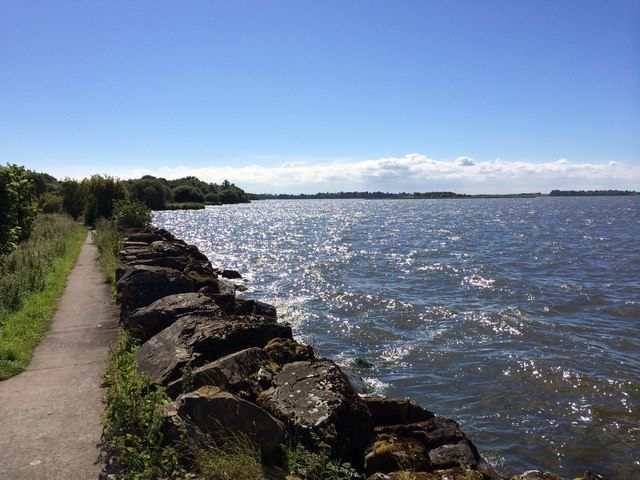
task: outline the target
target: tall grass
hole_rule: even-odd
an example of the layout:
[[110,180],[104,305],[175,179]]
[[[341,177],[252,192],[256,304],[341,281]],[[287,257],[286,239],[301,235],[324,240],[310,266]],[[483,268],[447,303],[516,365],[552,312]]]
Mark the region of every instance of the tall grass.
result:
[[37,219],[30,239],[20,244],[18,249],[0,258],[0,379],[4,379],[23,371],[30,362],[33,351],[48,328],[51,319],[57,309],[57,301],[66,286],[68,274],[75,265],[80,249],[86,236],[86,230],[68,216],[59,214],[41,214]]
[[99,260],[108,281],[113,285],[115,284],[115,273],[120,264],[116,254],[122,249],[122,236],[113,222],[102,218],[96,223],[96,230],[93,236],[93,240],[99,252]]
[[182,471],[176,451],[173,447],[163,445],[163,417],[161,411],[163,406],[171,401],[162,388],[155,389],[147,375],[139,374],[135,367],[134,354],[137,348],[134,341],[123,331],[120,340],[111,353],[111,362],[102,380],[109,386],[106,395],[102,437],[104,448],[114,464],[120,472],[117,478],[123,479],[142,479],[173,478]]

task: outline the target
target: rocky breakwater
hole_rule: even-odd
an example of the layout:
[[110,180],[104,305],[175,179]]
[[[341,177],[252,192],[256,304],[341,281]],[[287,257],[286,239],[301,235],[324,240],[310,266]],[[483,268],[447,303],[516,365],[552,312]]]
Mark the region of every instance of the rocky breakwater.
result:
[[[361,396],[355,389],[348,375],[330,359],[316,358],[312,347],[298,343],[293,337],[290,325],[278,321],[275,307],[258,301],[237,298],[233,279],[241,278],[237,272],[215,268],[201,252],[163,229],[129,231],[119,256],[124,266],[117,273],[117,294],[123,327],[142,342],[135,355],[137,370],[150,378],[155,385],[164,387],[174,401],[165,408],[166,441],[177,441],[185,435],[195,437],[204,433],[222,438],[231,432],[246,435],[258,444],[266,461],[277,462],[284,442],[290,436],[306,444],[311,450],[318,437],[328,444],[333,456],[352,465],[370,479],[479,480],[501,478],[482,457],[455,421],[442,418],[407,400]],[[516,477],[524,480],[559,478],[547,473],[529,472]]]

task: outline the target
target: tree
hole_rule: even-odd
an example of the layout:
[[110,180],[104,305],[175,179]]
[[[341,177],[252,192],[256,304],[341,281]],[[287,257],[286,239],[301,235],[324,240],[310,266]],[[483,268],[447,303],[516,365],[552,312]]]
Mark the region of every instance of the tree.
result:
[[62,207],[69,215],[75,219],[78,219],[83,213],[85,209],[86,199],[86,192],[83,184],[73,179],[65,178],[60,184],[60,192],[62,196]]
[[174,188],[173,193],[174,201],[178,203],[185,203],[189,202],[200,203],[204,203],[205,199],[203,193],[195,187],[188,185],[180,185]]
[[0,167],[0,255],[8,253],[15,248],[20,241],[26,240],[30,236],[38,210],[34,195],[34,186],[23,166],[9,165]]
[[86,192],[86,201],[84,213],[84,220],[87,225],[94,225],[97,220],[102,217],[107,219],[111,218],[113,210],[113,205],[115,200],[124,200],[127,196],[127,190],[123,182],[114,177],[108,176],[94,175],[88,179],[83,180],[83,184]]
[[171,199],[171,192],[170,188],[154,177],[147,176],[140,179],[130,181],[128,185],[130,194],[132,199],[140,201],[147,205],[151,210],[161,210],[166,208],[167,199]]

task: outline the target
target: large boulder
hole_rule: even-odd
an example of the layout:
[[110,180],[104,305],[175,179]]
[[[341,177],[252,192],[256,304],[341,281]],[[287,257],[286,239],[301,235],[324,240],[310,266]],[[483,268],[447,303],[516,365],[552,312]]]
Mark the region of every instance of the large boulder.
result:
[[405,480],[409,479],[414,480],[487,480],[490,478],[480,471],[465,467],[458,467],[450,469],[429,472],[419,472],[408,470],[395,471],[388,474],[381,473],[377,473],[368,477],[368,480]]
[[236,299],[233,308],[233,312],[229,312],[243,315],[250,314],[262,315],[277,318],[277,312],[276,307],[270,304],[256,300],[250,299]]
[[[203,435],[207,435],[214,441],[224,442],[230,438],[237,438],[245,436],[259,446],[263,455],[268,455],[276,450],[285,437],[285,429],[283,423],[272,416],[261,408],[228,392],[223,391],[217,387],[205,386],[195,391],[180,396],[166,411],[174,412],[185,422],[187,434],[197,442]],[[170,420],[175,423],[175,419]]]
[[552,473],[548,472],[543,472],[539,470],[530,470],[518,475],[513,476],[512,480],[563,480],[562,478]]
[[378,439],[368,451],[365,458],[365,474],[370,475],[377,473],[389,473],[403,469],[409,469],[413,471],[426,471],[430,470],[431,464],[428,453],[424,446],[418,440],[407,438],[399,438],[389,437],[382,439]]
[[253,347],[226,356],[197,368],[186,375],[168,384],[166,389],[169,396],[174,398],[187,389],[194,390],[206,385],[215,386],[241,397],[254,400],[262,390],[260,379],[262,372],[266,370],[271,377],[278,367],[262,349]]
[[428,420],[434,418],[435,414],[413,403],[407,399],[403,399],[382,397],[362,397],[367,405],[372,415],[373,422],[375,427],[419,422]]
[[209,295],[199,292],[189,292],[165,296],[148,305],[135,310],[128,316],[123,319],[123,326],[137,338],[145,340],[150,338],[169,326],[182,317],[188,315],[196,315],[210,317],[218,317],[226,314],[217,302]]
[[364,451],[373,439],[373,427],[369,410],[353,389],[345,375],[335,363],[329,360],[313,360],[288,363],[274,376],[271,388],[262,393],[257,402],[273,415],[285,421],[301,439],[309,438],[311,432],[321,435],[333,430],[336,435],[324,439],[331,445],[334,455],[353,464],[357,468],[361,468],[364,461]]
[[301,344],[295,340],[287,338],[277,338],[270,341],[264,348],[265,352],[277,363],[280,365],[298,361],[311,360],[315,358],[315,355],[313,349],[310,345]]
[[121,307],[121,318],[125,318],[135,309],[146,306],[165,296],[175,294],[195,291],[195,282],[178,270],[154,266],[135,266],[127,268],[116,283],[117,300]]
[[[474,445],[466,436],[455,421],[438,417],[434,417],[427,420],[415,423],[381,426],[375,428],[376,442],[367,454],[367,463],[371,468],[381,461],[376,458],[380,452],[384,458],[384,444],[394,445],[396,451],[406,444],[412,446],[410,450],[402,454],[396,452],[396,457],[413,455],[417,451],[413,448],[415,440],[424,447],[426,454],[425,458],[427,467],[421,467],[428,471],[432,471],[462,467],[469,468],[487,478],[498,478],[497,474],[489,464],[482,458]],[[402,464],[398,466],[405,468]]]
[[197,315],[189,315],[181,318],[143,344],[135,354],[136,365],[139,372],[147,374],[155,384],[165,385],[181,377],[185,368],[192,370],[226,355],[251,347],[264,347],[272,338],[285,337],[292,338],[291,326],[276,323],[273,318],[253,315],[222,317],[205,317]]

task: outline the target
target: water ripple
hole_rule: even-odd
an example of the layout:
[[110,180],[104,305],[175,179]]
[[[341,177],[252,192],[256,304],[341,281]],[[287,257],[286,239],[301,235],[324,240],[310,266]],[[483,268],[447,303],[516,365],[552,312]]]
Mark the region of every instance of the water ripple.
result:
[[640,199],[619,198],[401,201],[274,201],[180,212],[155,212],[154,222],[199,247],[215,264],[241,271],[249,288],[245,295],[275,304],[281,318],[292,323],[295,334],[361,377],[365,388],[371,393],[410,397],[441,415],[457,419],[495,466],[513,468],[508,474],[536,467],[575,477],[590,468],[616,478],[640,478],[640,280]]

